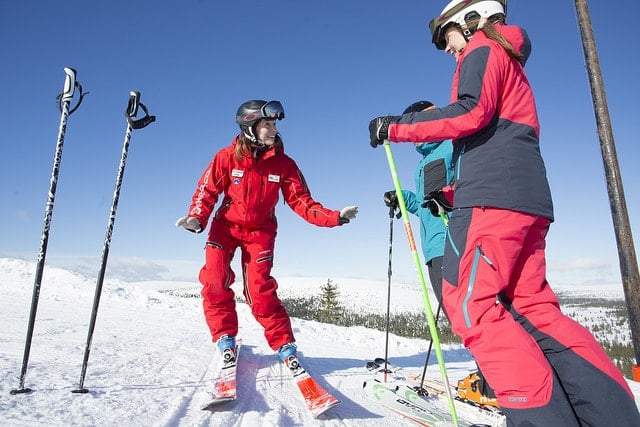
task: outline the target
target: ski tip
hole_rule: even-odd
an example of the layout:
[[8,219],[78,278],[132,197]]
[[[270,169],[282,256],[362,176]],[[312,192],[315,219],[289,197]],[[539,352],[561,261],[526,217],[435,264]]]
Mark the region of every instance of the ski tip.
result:
[[13,395],[24,394],[28,394],[32,393],[32,389],[23,387],[23,388],[18,389],[14,389],[10,391],[10,394]]
[[228,402],[232,402],[236,399],[232,397],[227,397],[229,398],[218,398],[211,400],[205,402],[201,404],[200,409],[203,410],[213,410],[218,406]]
[[338,406],[343,402],[339,400],[337,400],[321,408],[319,408],[313,411],[312,412],[311,414],[314,419],[316,419],[331,409]]

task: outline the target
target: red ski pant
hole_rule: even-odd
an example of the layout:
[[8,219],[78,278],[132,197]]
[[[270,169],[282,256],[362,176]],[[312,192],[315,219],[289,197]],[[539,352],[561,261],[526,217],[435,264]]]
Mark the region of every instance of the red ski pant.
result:
[[227,334],[236,336],[238,332],[238,318],[235,305],[235,295],[231,287],[235,279],[235,275],[231,268],[231,262],[237,247],[241,252],[241,262],[243,278],[243,294],[247,303],[251,308],[252,314],[264,329],[265,338],[272,349],[277,351],[282,345],[295,341],[289,316],[277,295],[277,282],[270,274],[272,268],[276,231],[248,230],[236,225],[232,225],[213,220],[206,248],[206,262],[200,271],[199,280],[203,286],[201,292],[205,318],[214,342],[221,336]]
[[456,209],[450,218],[443,264],[443,302],[454,332],[460,336],[493,389],[510,425],[546,426],[601,425],[640,425],[640,418],[630,390],[624,378],[589,331],[562,313],[557,300],[546,279],[545,238],[549,224],[548,219],[514,211],[485,208]]

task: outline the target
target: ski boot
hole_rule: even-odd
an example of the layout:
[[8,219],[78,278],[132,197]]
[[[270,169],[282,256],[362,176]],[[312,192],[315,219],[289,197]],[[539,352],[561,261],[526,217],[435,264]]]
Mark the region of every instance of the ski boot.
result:
[[235,337],[228,335],[223,335],[218,339],[217,344],[218,350],[220,351],[223,367],[224,368],[236,365],[235,364],[236,358],[236,346]]
[[289,343],[279,347],[278,354],[280,359],[291,372],[294,377],[299,374],[304,372],[304,370],[300,364],[298,360],[297,353],[297,346],[293,343]]
[[462,401],[484,408],[492,407],[498,409],[499,406],[492,390],[478,371],[473,373],[458,381],[456,389],[457,393],[457,398]]

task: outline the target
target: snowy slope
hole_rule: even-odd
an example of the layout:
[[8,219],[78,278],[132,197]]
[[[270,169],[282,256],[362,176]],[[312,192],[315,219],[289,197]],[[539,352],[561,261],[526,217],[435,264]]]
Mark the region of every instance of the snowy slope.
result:
[[[14,259],[0,258],[0,377],[0,425],[131,426],[344,426],[415,425],[363,398],[362,384],[369,376],[364,366],[365,360],[384,355],[385,333],[359,327],[345,328],[297,319],[293,321],[302,360],[312,375],[344,403],[316,420],[309,417],[290,379],[265,341],[261,330],[244,304],[239,305],[240,335],[243,339],[238,381],[239,399],[213,412],[202,411],[198,407],[212,374],[213,346],[203,319],[199,299],[179,297],[162,291],[168,289],[194,289],[195,283],[130,283],[105,280],[84,387],[91,391],[87,394],[70,393],[78,387],[96,280],[54,268],[45,268],[25,385],[35,390],[30,394],[10,395],[11,389],[18,388],[36,264]],[[389,354],[394,363],[407,371],[421,372],[428,341],[390,336]],[[386,308],[386,282],[362,282],[350,279],[337,282],[358,294],[363,305]],[[443,347],[450,378],[460,378],[475,367],[465,349]],[[315,293],[327,279],[320,280],[314,292],[307,279],[281,279],[283,293],[298,285],[298,290]],[[409,301],[397,301],[399,305],[422,306],[408,290]],[[438,377],[438,367],[429,366],[430,376]],[[633,382],[634,391],[640,396],[640,386]],[[399,300],[404,293],[398,291],[392,295]]]

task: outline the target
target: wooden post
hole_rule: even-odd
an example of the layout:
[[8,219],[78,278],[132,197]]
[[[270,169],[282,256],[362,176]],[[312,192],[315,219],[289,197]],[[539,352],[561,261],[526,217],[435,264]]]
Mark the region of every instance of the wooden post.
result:
[[640,279],[636,254],[634,246],[615,146],[608,110],[604,86],[599,63],[588,7],[587,0],[575,0],[578,23],[580,29],[594,109],[604,166],[607,187],[616,238],[620,268],[636,362],[632,370],[633,380],[640,381]]

